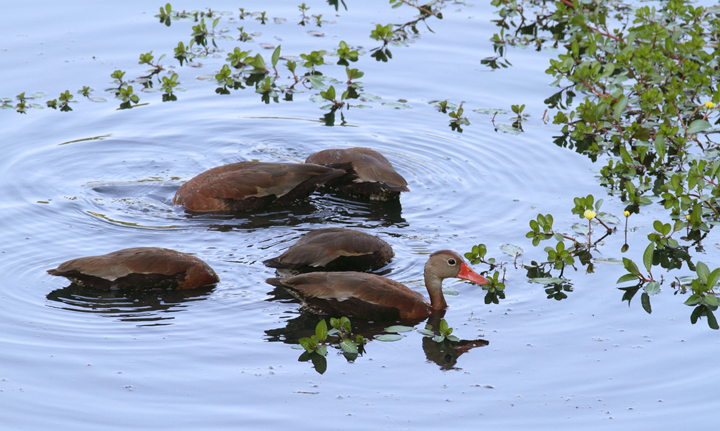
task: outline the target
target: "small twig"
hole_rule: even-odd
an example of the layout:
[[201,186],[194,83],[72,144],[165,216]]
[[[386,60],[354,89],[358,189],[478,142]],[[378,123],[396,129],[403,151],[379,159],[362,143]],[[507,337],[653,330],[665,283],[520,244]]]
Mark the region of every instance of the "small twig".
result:
[[436,14],[429,10],[428,10],[421,6],[419,6],[410,2],[407,0],[401,0],[404,2],[403,3],[416,8],[423,13],[428,14],[426,15],[436,16]]
[[612,35],[611,34],[602,32],[601,30],[595,27],[593,27],[589,25],[586,27],[597,32],[602,35],[610,38],[618,42],[620,42],[623,40],[616,36]]
[[614,229],[612,229],[608,226],[600,219],[597,217],[596,216],[596,220],[605,227],[608,231],[612,231]]

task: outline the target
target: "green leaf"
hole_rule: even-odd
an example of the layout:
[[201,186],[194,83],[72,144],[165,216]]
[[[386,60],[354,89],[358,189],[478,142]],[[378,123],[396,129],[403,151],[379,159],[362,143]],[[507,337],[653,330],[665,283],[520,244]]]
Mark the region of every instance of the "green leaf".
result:
[[659,159],[662,160],[664,157],[666,153],[666,146],[665,137],[661,136],[657,136],[654,141],[654,143],[655,149]]
[[643,256],[643,263],[648,272],[651,271],[652,265],[655,246],[655,244],[651,242],[646,249]]
[[641,302],[643,309],[649,314],[653,313],[652,312],[652,311],[650,303],[650,298],[647,292],[643,292],[641,296]]
[[631,260],[623,257],[623,264],[624,266],[628,271],[629,272],[634,275],[639,275],[640,273],[638,268],[635,263]]
[[394,325],[387,328],[385,328],[385,332],[393,333],[408,332],[413,330],[416,328],[409,326],[398,325]]
[[457,290],[454,289],[449,287],[443,287],[442,292],[444,293],[442,294],[453,296],[458,296],[458,294]]
[[720,305],[720,302],[716,296],[712,294],[708,294],[704,297],[704,301],[707,305],[711,306],[716,307]]
[[658,281],[654,281],[647,283],[644,288],[645,292],[649,293],[647,294],[651,296],[652,296],[658,293],[660,289],[660,285]]
[[707,265],[702,262],[698,262],[696,266],[696,271],[698,275],[698,276],[703,283],[707,285],[710,274],[709,267],[708,269]]
[[712,289],[714,288],[720,278],[720,268],[717,268],[709,274],[708,279],[706,283],[709,288]]
[[274,51],[272,55],[272,63],[273,67],[276,67],[279,60],[281,45],[278,45],[278,46]]
[[[633,164],[633,160],[627,150],[623,145],[619,149],[621,158],[625,164],[629,165]],[[629,193],[634,194],[635,194],[635,190],[634,186],[631,181],[627,181],[625,185]]]
[[404,336],[400,334],[381,334],[374,337],[374,338],[379,341],[390,342],[397,341],[403,338]]
[[324,319],[317,324],[315,331],[315,333],[317,337],[320,341],[325,341],[325,338],[326,340],[328,334],[328,330],[327,325]]
[[441,333],[445,333],[447,331],[449,326],[446,320],[445,319],[441,319],[439,326],[439,330]]
[[401,109],[403,110],[408,109],[412,109],[410,106],[402,103],[394,102],[385,102],[387,103],[382,103],[382,106],[384,106],[396,109]]
[[381,97],[372,94],[366,93],[362,93],[360,96],[360,100],[362,100],[368,102],[376,102],[381,100]]
[[699,119],[694,121],[689,125],[687,132],[689,134],[697,133],[707,129],[711,128],[711,125],[707,120]]
[[537,278],[531,278],[529,282],[543,284],[545,285],[552,284],[557,284],[562,283],[568,281],[566,280],[561,278],[555,277],[539,277]]
[[[630,195],[634,195],[636,194],[636,190],[634,184],[630,181],[626,181],[624,184],[626,189]],[[631,160],[625,163],[629,164],[633,162]],[[624,147],[621,147],[621,154],[624,149]],[[627,154],[627,152],[625,149],[625,154]]]
[[693,294],[683,303],[686,305],[690,306],[699,304],[702,300],[702,297],[698,294]]
[[633,274],[625,274],[618,279],[616,283],[623,283],[628,281],[637,280],[638,278],[638,276]]
[[358,349],[356,344],[351,340],[347,339],[345,339],[340,342],[340,347],[344,352],[353,354],[354,353],[358,353]]
[[702,313],[706,306],[702,305],[698,305],[700,306],[695,307],[692,312],[690,318],[692,324],[696,324],[699,317],[701,317]]
[[648,129],[644,127],[642,127],[637,130],[633,136],[634,139],[642,141],[649,141],[652,132]]
[[523,249],[517,246],[510,244],[503,244],[499,247],[502,251],[510,256],[514,257],[518,256],[523,253]]
[[708,319],[708,324],[710,328],[716,330],[720,329],[720,328],[716,319],[712,311],[708,309],[706,311],[707,321]]
[[333,101],[334,100],[336,96],[336,92],[335,91],[334,86],[330,86],[327,91],[325,91],[321,92],[321,96],[325,99],[329,101]]
[[587,236],[590,231],[589,226],[583,223],[577,223],[572,226],[573,231],[574,231],[579,234]]
[[325,91],[328,87],[328,85],[327,85],[322,81],[322,77],[316,76],[315,75],[311,76],[305,77],[310,84],[313,89]]
[[[596,217],[606,223],[611,224],[616,224],[620,223],[620,219],[612,214],[607,213],[603,212],[599,212]],[[602,198],[601,200],[598,202],[602,202]]]
[[520,130],[510,125],[504,124],[498,124],[497,126],[498,130],[499,130],[507,134],[516,135],[520,134]]
[[613,116],[615,120],[619,120],[621,115],[625,108],[627,104],[629,99],[623,95],[618,101],[615,106],[613,112]]
[[672,228],[670,224],[668,223],[664,224],[663,225],[662,233],[664,236],[668,236],[671,232]]
[[307,351],[312,351],[313,349],[311,345],[311,339],[306,337],[299,339],[300,346],[301,346]]
[[342,318],[341,316],[339,323],[340,327],[346,331],[348,333],[352,332],[351,331],[351,323],[348,317],[343,316]]
[[663,229],[663,225],[661,221],[657,220],[656,219],[653,223],[653,226],[654,228],[657,232],[662,233]]

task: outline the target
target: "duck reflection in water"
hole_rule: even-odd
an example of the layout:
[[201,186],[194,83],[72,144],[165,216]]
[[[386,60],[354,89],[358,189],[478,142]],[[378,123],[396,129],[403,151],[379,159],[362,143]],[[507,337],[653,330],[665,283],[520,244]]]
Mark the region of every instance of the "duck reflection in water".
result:
[[168,324],[175,318],[174,314],[187,308],[190,302],[208,299],[214,290],[214,286],[209,286],[186,290],[151,289],[147,290],[117,290],[101,291],[81,286],[74,283],[64,288],[54,290],[45,297],[52,302],[48,306],[72,311],[97,314],[106,317],[117,318],[121,321],[137,322],[143,326]]
[[182,216],[195,222],[207,222],[209,230],[223,231],[242,230],[251,230],[282,226],[293,227],[306,224],[319,225],[325,224],[330,220],[341,221],[351,221],[356,220],[363,223],[375,223],[382,227],[392,226],[405,228],[408,224],[401,214],[402,208],[399,201],[383,202],[369,202],[355,199],[351,197],[343,198],[327,195],[319,195],[290,207],[284,208],[275,208],[252,212],[221,214],[196,213],[183,211]]
[[[453,341],[446,338],[441,342],[437,342],[433,337],[423,336],[421,344],[426,360],[435,363],[443,370],[459,370],[457,364],[459,357],[475,348],[489,345],[489,341],[482,339]],[[314,335],[316,326],[322,317],[308,313],[303,313],[296,317],[289,319],[284,327],[266,330],[266,340],[273,342],[280,342],[293,345],[298,345],[300,339]],[[352,331],[352,339],[359,334],[371,343],[376,336],[388,333],[384,330],[394,324],[390,322],[372,322],[361,319],[351,319]],[[427,324],[431,325],[435,334],[439,334],[438,328],[445,312],[441,311],[428,318]],[[278,290],[269,293],[274,297],[268,300],[280,300],[285,303],[294,301]],[[365,350],[373,348],[366,345],[357,347],[360,355],[364,354]],[[422,322],[417,320],[413,322],[401,322],[402,324],[414,326]],[[327,361],[312,361],[315,366]],[[408,340],[402,339],[396,342],[409,342]],[[336,344],[329,341],[329,345]],[[330,320],[326,318],[326,323]],[[314,353],[310,355],[318,355]]]

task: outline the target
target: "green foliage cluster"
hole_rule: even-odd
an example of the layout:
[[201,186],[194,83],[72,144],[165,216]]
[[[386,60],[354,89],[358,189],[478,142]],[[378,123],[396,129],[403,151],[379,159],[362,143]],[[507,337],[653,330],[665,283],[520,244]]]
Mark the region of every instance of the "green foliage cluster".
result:
[[[115,94],[116,99],[121,100],[120,109],[127,109],[139,103],[139,96],[134,91],[133,87],[127,81],[123,81],[123,78],[126,72],[120,70],[116,70],[110,75],[117,87],[114,89],[109,90]],[[141,63],[142,61],[142,55],[141,57]]]
[[[327,361],[326,359],[328,343],[336,344],[342,351],[348,361],[354,361],[364,350],[364,345],[368,342],[363,336],[358,334],[353,337],[352,334],[351,321],[346,317],[338,318],[331,318],[330,322],[332,329],[328,330],[327,322],[323,319],[317,324],[313,335],[299,339],[299,348],[306,350],[300,355],[299,361],[311,361],[315,369],[322,375],[327,368]],[[328,337],[334,337],[331,341]]]
[[453,342],[457,342],[461,340],[455,335],[451,335],[454,329],[450,327],[448,323],[445,319],[441,319],[437,329],[437,333],[433,332],[433,328],[431,324],[426,324],[425,328],[417,331],[424,335],[431,338],[438,343],[442,343],[447,340]]
[[[487,304],[493,303],[498,304],[500,299],[505,299],[505,294],[504,273],[501,280],[499,271],[495,271],[491,274],[485,274],[489,284],[482,286],[482,289],[486,291],[486,295],[483,301]],[[470,252],[465,253],[465,257],[473,264],[483,263],[490,265],[491,272],[496,266],[502,265],[496,263],[496,258],[485,258],[487,252],[487,248],[485,244],[479,244],[474,246]]]
[[[557,110],[552,122],[562,127],[555,143],[604,162],[597,180],[626,204],[625,219],[648,205],[661,205],[667,212],[666,219],[653,222],[654,231],[648,235],[649,244],[642,258],[648,275],[643,275],[631,258],[622,258],[627,274],[617,282],[637,281],[633,288],[623,287],[627,301],[642,287],[642,306],[651,313],[650,297],[659,291],[661,282],[652,279],[651,268],[678,269],[684,264],[698,275],[692,279],[678,278],[670,285],[678,292],[691,294],[686,304],[694,307],[691,317],[692,324],[705,315],[710,327],[718,329],[713,312],[717,307],[716,282],[707,266],[694,263],[691,252],[704,252],[703,241],[711,229],[720,222],[720,146],[711,139],[720,118],[714,106],[720,102],[720,78],[718,38],[720,27],[720,7],[696,7],[685,0],[670,0],[655,6],[633,7],[620,1],[601,1],[561,0],[550,6],[540,1],[493,0],[501,19],[496,22],[503,29],[493,37],[497,57],[486,62],[491,68],[510,64],[500,59],[511,45],[536,45],[538,49],[549,44],[558,49],[557,58],[550,61],[547,73],[553,76],[560,91],[545,101],[549,108]],[[576,240],[570,249],[547,248],[549,259],[557,270],[573,264],[565,256],[588,254],[591,249],[589,224],[587,231],[589,245],[580,247]],[[551,236],[563,241],[552,229],[552,215],[540,216],[529,223],[534,246]],[[572,212],[591,221],[595,216],[591,195],[584,201],[577,197]],[[585,95],[583,100],[571,109],[577,91]],[[534,262],[532,274],[543,276]],[[580,258],[583,265],[591,260]]]

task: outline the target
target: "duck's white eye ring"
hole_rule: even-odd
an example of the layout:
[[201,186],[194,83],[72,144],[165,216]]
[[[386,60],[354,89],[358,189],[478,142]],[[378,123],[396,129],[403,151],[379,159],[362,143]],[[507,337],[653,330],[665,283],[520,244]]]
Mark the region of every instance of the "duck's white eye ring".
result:
[[449,258],[448,261],[447,261],[450,266],[452,266],[456,265],[456,260],[453,258]]

